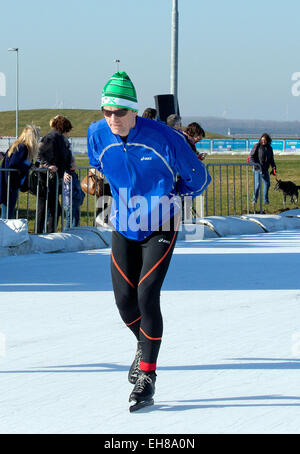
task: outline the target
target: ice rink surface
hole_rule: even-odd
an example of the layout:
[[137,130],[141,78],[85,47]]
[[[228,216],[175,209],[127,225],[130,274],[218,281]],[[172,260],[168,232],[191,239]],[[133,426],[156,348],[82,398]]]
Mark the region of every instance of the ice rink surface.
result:
[[136,344],[132,334],[122,323],[114,303],[110,277],[110,250],[102,250],[63,254],[48,254],[0,258],[0,433],[72,433],[128,434],[279,433],[300,433],[300,290],[299,286],[300,254],[300,231],[284,231],[275,233],[224,238],[199,242],[178,242],[162,292],[162,308],[164,319],[164,336],[159,358],[155,406],[130,415],[128,397],[133,387],[127,381],[127,373],[135,352]]

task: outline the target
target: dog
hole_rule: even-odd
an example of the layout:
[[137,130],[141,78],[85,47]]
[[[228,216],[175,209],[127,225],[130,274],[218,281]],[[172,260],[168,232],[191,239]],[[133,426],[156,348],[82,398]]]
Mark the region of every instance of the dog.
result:
[[295,203],[298,202],[298,191],[300,188],[300,186],[298,186],[294,183],[290,181],[284,181],[276,179],[277,182],[274,188],[275,191],[279,190],[282,191],[283,195],[283,200],[285,206],[286,203],[286,199],[288,195],[290,198],[291,203]]

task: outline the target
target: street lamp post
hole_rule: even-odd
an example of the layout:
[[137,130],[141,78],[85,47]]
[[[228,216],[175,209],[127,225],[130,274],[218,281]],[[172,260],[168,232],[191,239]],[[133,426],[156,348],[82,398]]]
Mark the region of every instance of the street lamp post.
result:
[[119,59],[115,59],[114,62],[115,62],[117,66],[117,70],[119,73],[119,68],[120,60]]
[[8,51],[11,52],[16,52],[16,139],[18,138],[19,120],[19,48],[9,48]]
[[170,92],[174,95],[175,111],[178,115],[178,27],[179,21],[178,4],[178,0],[173,0],[172,15],[172,40],[171,63],[171,69]]

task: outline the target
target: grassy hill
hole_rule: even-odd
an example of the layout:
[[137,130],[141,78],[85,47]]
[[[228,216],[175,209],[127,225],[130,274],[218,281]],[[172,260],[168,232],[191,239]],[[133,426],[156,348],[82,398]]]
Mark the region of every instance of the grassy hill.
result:
[[[49,123],[50,119],[59,114],[67,117],[71,121],[73,128],[71,136],[76,137],[82,137],[86,136],[88,128],[91,122],[100,120],[103,116],[100,110],[67,109],[39,109],[35,110],[21,110],[19,113],[19,132],[28,124],[34,124],[37,126],[41,127],[41,134],[44,135],[50,130]],[[15,111],[8,111],[6,112],[0,112],[0,136],[15,136]]]
[[[90,123],[100,120],[103,116],[100,110],[68,109],[39,109],[35,110],[21,110],[19,113],[19,132],[28,124],[34,124],[41,128],[41,134],[44,135],[50,130],[49,123],[50,119],[59,114],[66,116],[71,121],[73,128],[71,136],[76,137],[85,137]],[[15,111],[8,111],[6,112],[0,112],[0,136],[15,136]],[[223,138],[224,136],[208,132],[206,134],[207,138]]]

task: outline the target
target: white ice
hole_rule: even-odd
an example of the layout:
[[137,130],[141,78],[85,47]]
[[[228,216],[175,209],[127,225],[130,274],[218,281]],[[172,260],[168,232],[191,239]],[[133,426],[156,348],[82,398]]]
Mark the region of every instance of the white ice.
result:
[[299,286],[300,254],[300,231],[286,231],[277,233],[234,237],[198,242],[178,242],[162,292],[162,308],[164,319],[164,334],[158,365],[157,387],[154,406],[132,415],[128,412],[128,397],[132,387],[127,381],[127,372],[135,352],[136,344],[132,334],[121,321],[114,302],[110,277],[110,250],[103,250],[75,253],[34,255],[2,258],[0,264],[0,433],[94,433],[115,434],[154,433],[187,434],[218,433],[300,433],[300,291]]

